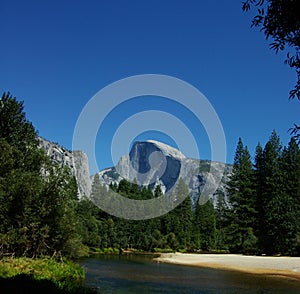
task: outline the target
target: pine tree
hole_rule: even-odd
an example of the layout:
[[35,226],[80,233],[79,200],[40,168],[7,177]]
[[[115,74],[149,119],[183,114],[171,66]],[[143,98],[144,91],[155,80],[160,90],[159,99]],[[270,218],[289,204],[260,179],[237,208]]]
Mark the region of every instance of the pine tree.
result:
[[151,199],[153,198],[153,194],[151,188],[148,186],[149,187],[143,186],[141,191],[142,199]]
[[201,245],[201,249],[208,251],[212,250],[210,249],[215,249],[216,245],[216,217],[213,204],[209,199],[205,204],[197,204],[195,212],[195,225],[196,227],[199,231],[201,237],[200,241]]
[[254,194],[255,202],[255,209],[257,213],[256,215],[254,227],[254,231],[257,236],[260,237],[260,233],[261,231],[260,229],[263,223],[264,213],[264,207],[262,204],[262,198],[264,183],[263,160],[264,162],[263,155],[263,149],[260,143],[258,143],[255,154],[254,163],[254,182],[255,196]]
[[229,216],[231,224],[231,237],[236,250],[243,251],[245,242],[250,242],[246,239],[252,238],[253,233],[252,232],[254,226],[255,214],[255,197],[253,186],[254,182],[251,158],[247,147],[244,147],[242,140],[239,138],[234,160],[232,174],[228,183],[228,187],[227,189],[231,206]]
[[82,198],[76,205],[76,214],[79,219],[79,225],[77,230],[81,237],[84,244],[90,247],[99,247],[101,239],[99,234],[100,220],[97,219],[98,215],[98,211],[99,209],[95,206],[93,202],[86,198]]
[[292,138],[287,148],[284,148],[280,162],[280,179],[282,182],[282,190],[271,200],[269,205],[270,209],[269,215],[273,215],[272,216],[269,226],[271,229],[273,244],[273,248],[276,253],[287,254],[291,254],[295,251],[297,232],[299,229],[299,196],[300,180],[299,176],[300,168],[300,153],[299,148],[294,138]]
[[300,150],[298,144],[295,139],[296,138],[291,138],[287,148],[284,149],[282,156],[282,163],[283,177],[283,181],[285,184],[285,189],[286,193],[292,197],[295,205],[299,211],[300,207],[300,154]]
[[77,222],[73,207],[77,194],[76,179],[70,175],[70,171],[51,162],[43,150],[38,147],[37,133],[31,123],[27,120],[23,107],[23,102],[19,102],[8,93],[3,95],[0,101],[0,148],[1,152],[0,159],[0,207],[1,214],[0,219],[1,223],[0,228],[0,255],[9,253],[18,256],[22,255],[27,256],[51,255],[56,252],[63,252],[67,254],[73,254],[81,248],[80,238],[76,232]]
[[228,249],[227,245],[226,244],[226,228],[228,225],[227,221],[228,217],[227,216],[228,208],[227,204],[225,200],[225,195],[223,191],[217,190],[216,194],[217,198],[217,200],[215,212],[216,218],[216,227],[217,231],[216,235],[216,248],[221,250],[224,249]]
[[276,225],[281,218],[282,212],[279,207],[281,202],[283,190],[282,173],[280,163],[282,151],[282,147],[279,137],[275,131],[273,131],[268,142],[267,142],[263,151],[260,175],[260,180],[262,184],[260,194],[257,198],[257,205],[259,207],[260,214],[258,227],[259,235],[258,234],[260,247],[263,252],[268,254],[272,254],[276,252],[275,246],[276,240],[276,235],[281,233],[276,229]]
[[19,167],[24,170],[40,172],[39,171],[45,159],[44,152],[37,148],[38,144],[37,133],[30,121],[27,120],[24,110],[23,102],[20,102],[8,92],[3,94],[0,100],[0,138],[4,139],[11,147],[12,149],[14,160],[14,169]]
[[193,214],[192,210],[191,201],[189,194],[188,188],[182,178],[180,178],[177,185],[175,191],[176,199],[183,201],[172,211],[173,215],[173,222],[177,225],[174,228],[173,232],[177,232],[176,233],[179,243],[182,247],[186,249],[190,247],[191,243],[192,230]]
[[154,191],[154,197],[157,198],[162,196],[163,194],[161,188],[161,186],[160,185],[156,185]]

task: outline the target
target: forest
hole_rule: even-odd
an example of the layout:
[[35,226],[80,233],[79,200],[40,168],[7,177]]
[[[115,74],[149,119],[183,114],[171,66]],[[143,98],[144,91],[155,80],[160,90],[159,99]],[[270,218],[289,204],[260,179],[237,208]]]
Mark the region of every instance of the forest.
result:
[[173,203],[175,208],[167,214],[158,218],[138,221],[120,219],[107,214],[94,204],[105,192],[114,191],[125,197],[136,199],[149,199],[155,197],[164,197],[158,185],[154,190],[123,180],[118,184],[111,185],[109,189],[101,185],[97,174],[94,178],[91,197],[78,199],[76,181],[67,168],[53,163],[38,146],[36,129],[26,118],[23,103],[14,98],[8,93],[4,93],[0,101],[0,257],[9,256],[41,257],[45,256],[56,257],[64,256],[74,258],[86,255],[92,252],[121,252],[125,250],[142,251],[220,252],[275,255],[300,255],[300,150],[297,142],[293,137],[287,146],[282,146],[279,137],[274,130],[265,146],[258,144],[253,160],[247,148],[239,138],[233,165],[233,171],[228,182],[226,195],[218,192],[216,205],[209,201],[192,209],[188,188],[181,178],[175,190],[175,199],[186,199],[181,203]]
[[[209,201],[192,209],[188,188],[182,180],[178,182],[173,199],[185,199],[181,204],[174,203],[175,209],[163,216],[155,219],[139,221],[131,221],[123,220],[109,216],[101,211],[86,199],[81,201],[80,205],[91,205],[89,220],[85,220],[87,225],[94,219],[94,238],[87,237],[85,242],[93,241],[87,245],[105,247],[132,248],[150,251],[164,249],[193,252],[225,252],[251,254],[284,255],[299,255],[300,251],[300,195],[300,182],[299,178],[300,166],[300,151],[296,141],[293,137],[287,146],[283,147],[278,136],[274,130],[264,148],[258,143],[253,163],[247,147],[243,143],[239,138],[233,165],[233,171],[227,186],[227,195],[217,192],[217,202],[215,206]],[[137,199],[146,199],[162,196],[158,185],[153,193],[145,187],[141,188],[135,183],[131,183],[123,180],[117,185],[111,185],[110,189],[114,190],[122,196]],[[97,204],[97,199],[110,191],[100,184],[97,174],[94,179],[92,194],[92,202]],[[103,232],[96,238],[99,225]]]

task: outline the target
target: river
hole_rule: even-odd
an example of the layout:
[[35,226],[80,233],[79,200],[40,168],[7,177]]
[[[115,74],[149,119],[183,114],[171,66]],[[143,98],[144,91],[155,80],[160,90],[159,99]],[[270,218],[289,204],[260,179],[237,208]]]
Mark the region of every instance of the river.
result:
[[132,294],[137,293],[141,294],[148,293],[283,293],[287,294],[294,293],[300,293],[300,282],[295,280],[284,278],[280,278],[273,276],[261,276],[229,271],[204,268],[165,264],[154,261],[149,256],[129,255],[102,255],[95,257],[81,260],[80,263],[86,270],[86,284],[93,287],[100,289],[100,293],[128,293]]

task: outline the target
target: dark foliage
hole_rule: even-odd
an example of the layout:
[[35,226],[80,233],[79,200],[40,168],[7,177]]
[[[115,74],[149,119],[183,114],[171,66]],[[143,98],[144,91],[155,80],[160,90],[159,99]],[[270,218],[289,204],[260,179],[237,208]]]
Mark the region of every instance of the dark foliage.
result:
[[230,207],[227,214],[227,222],[222,222],[226,228],[226,241],[233,252],[256,253],[264,253],[270,255],[275,254],[288,255],[299,254],[300,211],[299,207],[300,167],[300,151],[295,139],[292,138],[287,148],[282,148],[279,136],[274,131],[263,149],[259,143],[256,149],[255,161],[253,169],[251,166],[250,156],[246,148],[244,148],[241,139],[238,144],[232,176],[228,184],[229,203]]
[[0,278],[0,288],[2,294],[15,294],[13,293],[24,294],[38,293],[49,294],[90,294],[97,293],[97,291],[91,288],[83,287],[84,286],[79,287],[79,286],[69,290],[65,290],[58,287],[54,282],[47,280],[37,280],[33,277],[29,275],[22,274],[9,278]]
[[0,256],[7,255],[35,257],[43,255],[57,255],[61,254],[74,255],[79,249],[80,238],[77,234],[76,217],[73,207],[76,201],[77,189],[76,182],[66,167],[59,166],[51,162],[42,149],[38,148],[37,133],[31,123],[27,120],[23,107],[23,102],[19,102],[9,94],[4,93],[0,101],[0,231]]

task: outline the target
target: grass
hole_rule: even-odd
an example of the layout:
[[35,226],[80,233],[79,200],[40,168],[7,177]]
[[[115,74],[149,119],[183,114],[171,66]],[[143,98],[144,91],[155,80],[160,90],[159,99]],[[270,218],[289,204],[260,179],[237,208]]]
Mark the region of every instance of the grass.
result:
[[102,248],[90,247],[89,249],[89,253],[90,255],[97,254],[119,254],[120,252],[121,251],[117,248],[107,247],[109,248]]
[[[96,293],[93,289],[87,288],[83,286],[85,274],[84,270],[78,265],[70,261],[65,261],[61,262],[48,258],[39,259],[21,258],[4,258],[0,260],[0,283],[1,293],[31,293],[31,290],[39,289],[40,293]],[[49,289],[49,291],[45,292],[44,290]]]
[[158,253],[174,253],[175,251],[173,249],[169,248],[153,248],[153,252]]

